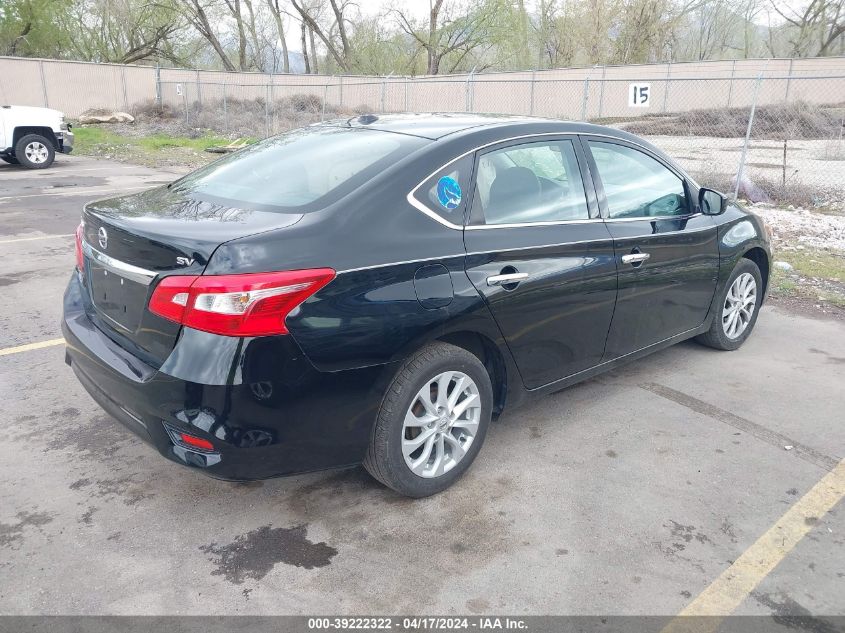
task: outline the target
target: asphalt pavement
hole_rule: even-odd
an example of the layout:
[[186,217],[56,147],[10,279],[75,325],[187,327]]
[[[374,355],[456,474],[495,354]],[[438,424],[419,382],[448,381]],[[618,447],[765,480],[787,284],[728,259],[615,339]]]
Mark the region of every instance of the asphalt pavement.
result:
[[382,487],[359,468],[243,484],[218,482],[165,460],[98,409],[65,364],[59,324],[62,292],[74,265],[73,234],[83,202],[172,180],[177,173],[64,155],[49,170],[35,171],[0,164],[0,395],[4,431],[0,436],[0,614],[480,614],[668,614],[725,607],[719,584],[748,573],[756,580],[735,596],[734,614],[845,615],[845,474],[845,325],[764,306],[751,339],[738,352],[717,352],[689,341],[506,414],[492,429],[475,465],[455,487],[433,498],[409,501]]

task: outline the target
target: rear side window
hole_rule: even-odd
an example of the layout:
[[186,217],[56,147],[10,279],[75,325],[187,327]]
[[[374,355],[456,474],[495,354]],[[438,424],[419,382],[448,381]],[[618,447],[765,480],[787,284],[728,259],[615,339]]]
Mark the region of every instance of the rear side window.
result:
[[511,146],[486,153],[480,157],[476,178],[476,194],[473,201],[473,220],[489,225],[558,222],[589,219],[589,213],[584,186],[574,147],[570,140],[537,142]]
[[291,212],[301,212],[323,208],[355,189],[428,142],[424,139],[375,130],[322,126],[317,126],[297,130],[268,139],[192,173],[174,185],[174,189],[227,206]]
[[450,223],[461,226],[464,222],[465,211],[470,191],[470,181],[473,161],[470,155],[455,161],[433,175],[415,190],[414,196],[418,201]]

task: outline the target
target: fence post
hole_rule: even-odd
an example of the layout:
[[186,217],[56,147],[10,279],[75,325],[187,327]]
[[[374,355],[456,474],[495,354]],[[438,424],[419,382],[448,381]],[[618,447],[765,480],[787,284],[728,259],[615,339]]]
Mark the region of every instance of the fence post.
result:
[[587,105],[588,101],[589,81],[589,74],[584,81],[584,89],[583,93],[581,114],[580,121],[587,121]]
[[186,82],[183,87],[183,99],[185,111],[185,116],[186,124],[190,124],[189,117],[189,112],[187,94],[187,88],[188,84]]
[[341,107],[342,109],[343,103],[343,76],[341,75],[339,79],[339,107]]
[[327,99],[328,87],[328,83],[325,83],[323,87],[324,88],[323,93],[322,105],[321,118],[321,122],[326,120],[325,119],[326,103]]
[[465,111],[469,112],[471,108],[470,83],[472,80],[475,69],[474,66],[467,76],[467,79],[465,85]]
[[160,66],[156,65],[155,70],[155,100],[157,105],[161,108],[162,102],[161,79]]
[[39,60],[39,70],[42,87],[43,98],[44,108],[49,107],[49,103],[46,83],[45,78],[43,65],[43,61]]
[[124,106],[124,110],[128,111],[129,107],[128,103],[125,70],[125,66],[121,65],[121,77],[123,96]]
[[601,119],[603,114],[603,98],[605,85],[606,67],[607,66],[603,66],[602,73],[600,89],[599,102],[598,115],[598,119]]
[[670,60],[667,65],[666,83],[664,91],[664,95],[662,111],[664,114],[667,110],[668,96],[669,94],[671,78],[671,69],[672,65]]
[[727,108],[731,108],[732,94],[736,65],[736,61],[735,58],[732,62],[731,78],[729,84],[729,90],[727,102]]
[[384,113],[385,111],[385,101],[386,83],[388,79],[392,76],[391,72],[387,77],[383,77],[381,88],[381,112]]
[[734,200],[738,200],[738,192],[744,168],[745,161],[750,140],[759,89],[764,72],[760,71],[756,81],[746,134],[736,177],[736,183],[734,195]]
[[404,112],[408,112],[408,101],[409,85],[410,79],[407,77],[405,77],[404,82]]
[[265,84],[265,136],[268,137],[270,136],[270,116],[269,112],[270,94],[270,88],[269,84]]
[[535,92],[535,83],[536,71],[532,70],[531,74],[530,95],[530,100],[529,115],[533,116],[534,112]]
[[228,123],[227,100],[227,85],[224,77],[223,84],[223,106],[224,128],[223,130],[225,134],[228,132]]
[[268,74],[270,75],[269,91],[269,99],[270,107],[269,105],[270,119],[270,134],[275,133],[275,93],[274,78],[274,74],[272,71]]
[[793,65],[794,59],[790,57],[789,64],[788,73],[785,93],[784,102],[787,103],[789,98],[790,89],[793,69]]
[[198,68],[195,72],[196,72],[196,78],[197,100],[198,104],[201,108],[202,104],[202,93],[201,89],[200,72]]

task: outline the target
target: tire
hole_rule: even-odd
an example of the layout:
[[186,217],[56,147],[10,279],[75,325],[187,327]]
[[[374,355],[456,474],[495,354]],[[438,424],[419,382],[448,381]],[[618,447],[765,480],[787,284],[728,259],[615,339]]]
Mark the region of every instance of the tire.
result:
[[55,158],[55,150],[52,141],[39,134],[29,134],[22,137],[15,146],[15,159],[23,166],[32,169],[44,169],[49,167],[53,162]]
[[[742,258],[735,267],[720,297],[714,317],[709,330],[705,333],[696,337],[696,341],[704,345],[721,350],[730,351],[738,349],[750,335],[756,323],[763,295],[763,286],[761,273],[757,265],[749,259]],[[728,312],[736,303],[731,297],[739,297],[744,303],[746,309],[736,309],[737,330],[730,336],[732,320]],[[748,281],[749,277],[753,280],[753,301],[750,301],[751,297],[741,291],[743,283]],[[750,316],[746,313],[751,309]],[[738,289],[733,289],[736,283]],[[744,327],[739,331],[743,323]]]
[[[470,466],[480,450],[487,433],[492,413],[493,395],[489,374],[479,359],[464,349],[445,343],[437,342],[424,347],[403,363],[387,389],[378,414],[363,467],[377,480],[401,494],[417,498],[433,495],[451,486]],[[419,446],[406,457],[403,450],[403,442],[411,442]],[[446,402],[436,397],[441,391],[441,384],[445,385]],[[439,413],[429,412],[431,408],[437,409],[438,402],[443,409]],[[428,394],[427,406],[422,402],[423,393]],[[409,461],[419,464],[415,472]],[[406,415],[413,424],[406,427]],[[450,405],[448,396],[454,396],[454,403]],[[426,440],[421,443],[417,439],[424,436]]]
[[15,165],[19,164],[19,161],[14,156],[4,155],[5,156],[0,156],[0,159],[9,164]]

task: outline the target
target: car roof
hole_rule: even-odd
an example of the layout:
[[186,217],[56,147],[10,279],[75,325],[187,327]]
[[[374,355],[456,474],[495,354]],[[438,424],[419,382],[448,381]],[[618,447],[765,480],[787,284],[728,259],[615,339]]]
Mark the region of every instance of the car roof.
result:
[[467,113],[405,113],[401,114],[365,114],[344,120],[336,120],[318,124],[363,129],[370,129],[419,137],[435,141],[446,138],[464,137],[464,139],[501,134],[502,138],[509,136],[545,134],[549,133],[594,135],[615,138],[628,141],[646,148],[674,164],[671,158],[660,149],[644,139],[619,128],[614,128],[583,122],[528,116]]
[[405,113],[403,114],[366,114],[346,120],[344,124],[350,127],[358,127],[411,135],[436,140],[449,135],[475,128],[523,122],[539,122],[552,120],[533,117],[524,117],[509,115],[463,113]]
[[467,113],[404,113],[402,114],[365,114],[345,120],[330,121],[325,124],[370,129],[416,136],[432,140],[437,140],[447,136],[463,132],[478,132],[482,129],[499,128],[506,128],[508,133],[524,128],[534,133],[541,128],[545,132],[567,134],[596,134],[634,140],[642,144],[644,140],[622,130],[583,122],[528,116]]

